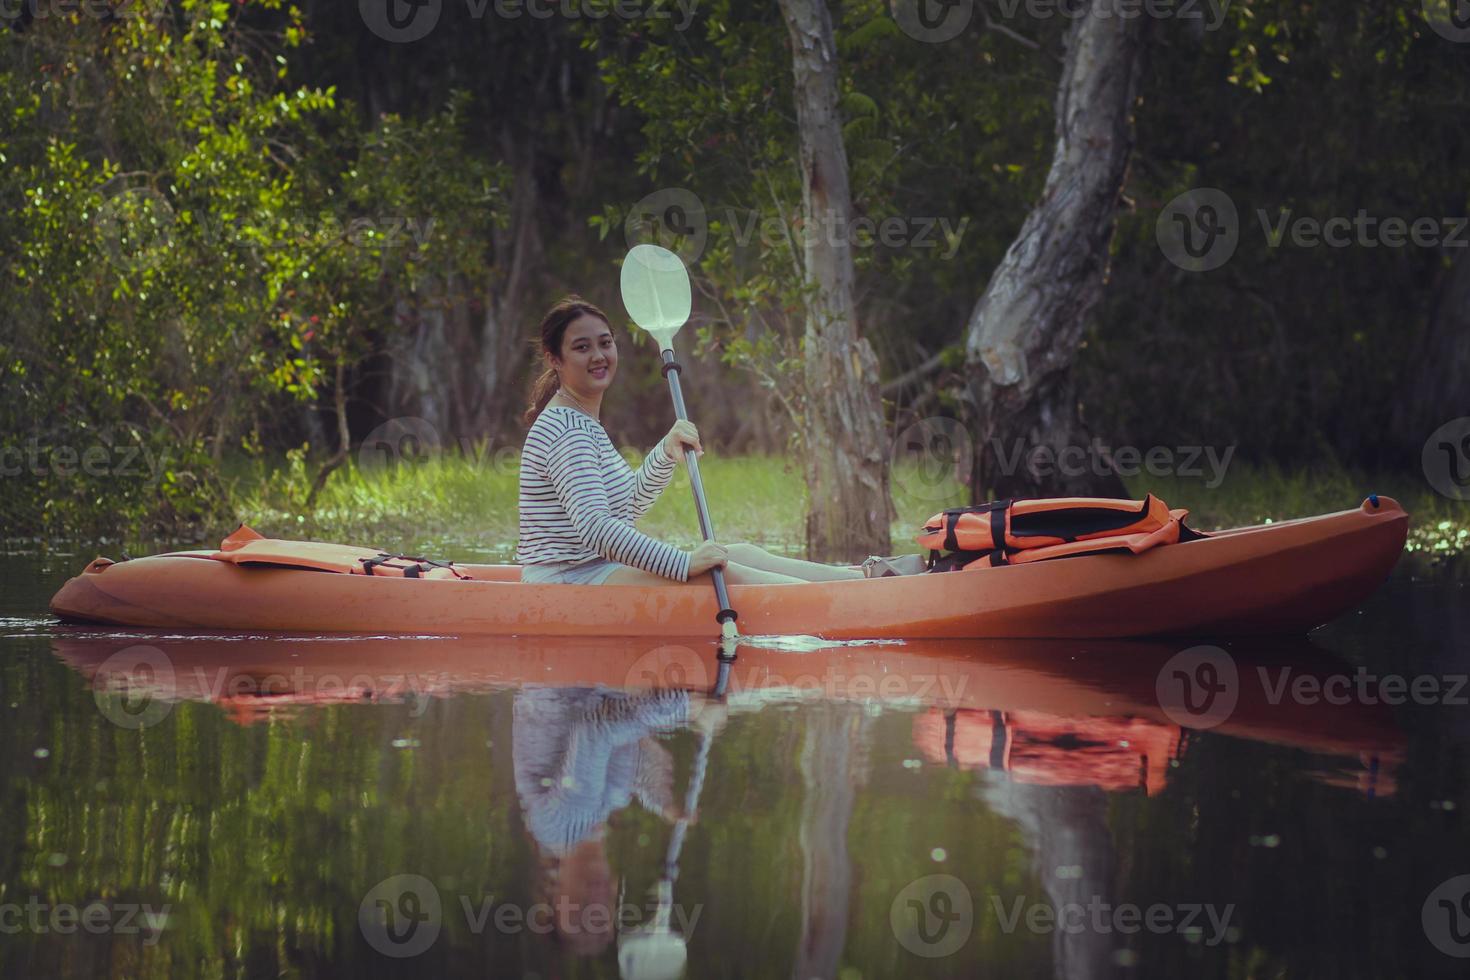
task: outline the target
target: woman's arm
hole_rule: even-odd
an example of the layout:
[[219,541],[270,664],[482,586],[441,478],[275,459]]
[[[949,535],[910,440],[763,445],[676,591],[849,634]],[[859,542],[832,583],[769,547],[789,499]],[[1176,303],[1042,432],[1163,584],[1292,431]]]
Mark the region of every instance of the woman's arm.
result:
[[662,439],[645,457],[635,476],[635,481],[631,506],[632,520],[636,521],[644,515],[671,481],[677,465],[665,448]]
[[613,515],[607,496],[599,463],[600,455],[596,441],[590,432],[572,426],[559,436],[556,446],[547,455],[547,476],[579,536],[588,548],[606,558],[673,580],[687,581],[689,573],[689,555],[683,551],[646,535]]

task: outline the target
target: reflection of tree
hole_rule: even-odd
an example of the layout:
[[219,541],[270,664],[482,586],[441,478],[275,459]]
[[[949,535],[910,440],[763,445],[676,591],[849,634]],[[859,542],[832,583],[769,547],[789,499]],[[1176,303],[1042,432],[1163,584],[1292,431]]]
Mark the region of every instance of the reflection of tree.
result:
[[[1093,900],[1112,904],[1115,846],[1107,824],[1107,793],[1093,786],[1058,787],[1022,784],[993,769],[982,791],[986,801],[996,812],[1016,820],[1032,850],[1034,870],[1053,910],[1072,903],[1086,908]],[[1053,932],[1053,975],[1060,980],[1088,980],[1115,975],[1111,954],[1118,936],[1093,928],[1089,922],[1086,927],[1072,932],[1057,927]]]
[[836,977],[846,940],[852,890],[853,869],[848,847],[848,831],[858,786],[866,781],[866,757],[871,719],[866,713],[833,706],[813,713],[805,727],[799,759],[800,771],[805,791],[800,817],[799,837],[802,858],[801,911],[802,930],[793,976],[797,978]]

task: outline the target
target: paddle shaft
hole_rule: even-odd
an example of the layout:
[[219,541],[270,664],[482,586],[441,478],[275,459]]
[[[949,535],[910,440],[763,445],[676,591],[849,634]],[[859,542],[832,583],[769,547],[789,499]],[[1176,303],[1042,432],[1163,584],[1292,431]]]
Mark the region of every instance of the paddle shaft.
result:
[[[707,729],[702,731],[682,814],[675,824],[665,862],[664,880],[671,884],[678,876],[677,864],[689,822],[697,808],[706,774],[713,740],[713,732]],[[726,696],[730,670],[729,661],[720,660],[718,676],[709,699],[723,702]]]
[[[714,532],[696,458],[693,451],[684,453],[700,527],[704,540],[714,541]],[[687,408],[683,396],[679,376],[682,369],[676,360],[673,350],[662,350],[663,367],[663,372],[668,381],[677,419],[688,420]],[[717,567],[710,570],[720,610],[715,619],[721,624],[735,622],[737,615],[731,606],[722,568]]]

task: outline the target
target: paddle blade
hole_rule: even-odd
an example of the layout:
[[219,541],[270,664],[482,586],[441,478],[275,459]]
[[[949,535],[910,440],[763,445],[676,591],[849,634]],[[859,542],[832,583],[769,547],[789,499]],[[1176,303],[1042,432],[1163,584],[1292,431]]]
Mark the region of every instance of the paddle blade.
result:
[[626,310],[633,321],[655,338],[662,350],[673,350],[673,339],[689,317],[692,306],[690,281],[682,261],[675,253],[654,244],[640,244],[631,249],[625,258],[621,273],[621,294]]

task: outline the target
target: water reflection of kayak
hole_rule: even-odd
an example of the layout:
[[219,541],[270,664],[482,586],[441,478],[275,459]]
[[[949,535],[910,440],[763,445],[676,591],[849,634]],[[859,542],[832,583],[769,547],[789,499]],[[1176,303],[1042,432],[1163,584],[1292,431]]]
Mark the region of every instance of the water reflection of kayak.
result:
[[[1394,500],[1374,497],[1353,511],[1232,530],[1134,555],[1097,554],[995,568],[973,566],[961,572],[794,585],[732,587],[742,631],[751,634],[816,634],[829,638],[1007,637],[1300,634],[1351,609],[1381,585],[1403,549],[1408,517]],[[277,554],[263,552],[244,563],[228,550],[183,552],[115,563],[99,558],[52,597],[51,610],[66,621],[145,627],[304,631],[575,636],[709,636],[717,609],[712,593],[697,583],[650,587],[522,585],[517,566],[470,565],[429,569],[421,576],[344,574],[319,570],[324,557],[370,551],[304,542],[275,542]]]
[[[836,646],[798,652],[742,647],[725,687],[732,711],[757,711],[769,705],[821,701],[855,702],[916,712],[914,742],[931,761],[963,768],[995,767],[1032,782],[1157,790],[1194,729],[1302,749],[1339,760],[1325,778],[1381,794],[1392,792],[1392,773],[1402,761],[1404,739],[1387,707],[1371,697],[1303,698],[1300,691],[1331,689],[1326,681],[1353,671],[1306,640],[1249,642],[1227,650],[1154,641],[975,640],[912,642],[896,646]],[[101,635],[64,631],[53,638],[53,652],[101,691],[216,703],[242,723],[301,706],[385,702],[414,702],[465,694],[530,688],[675,689],[709,691],[716,672],[712,646],[611,639],[201,636]],[[1207,663],[1223,669],[1221,703],[1208,708],[1178,698],[1171,687],[1182,666],[1194,671]]]

